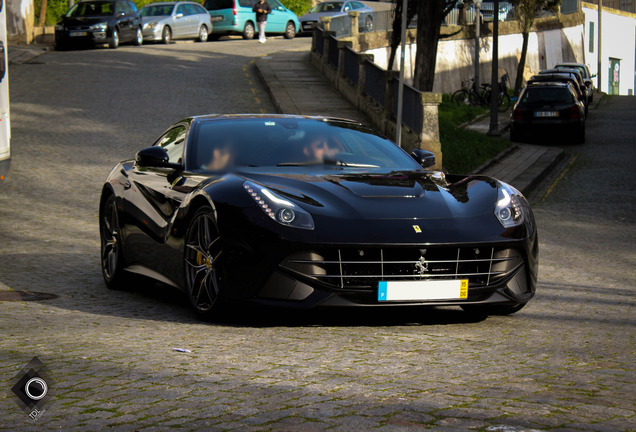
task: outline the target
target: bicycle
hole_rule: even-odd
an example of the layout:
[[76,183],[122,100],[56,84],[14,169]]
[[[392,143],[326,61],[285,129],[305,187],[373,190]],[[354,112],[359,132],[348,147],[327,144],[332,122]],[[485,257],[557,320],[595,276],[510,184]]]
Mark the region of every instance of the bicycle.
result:
[[456,104],[459,106],[463,105],[486,106],[488,103],[490,92],[490,84],[486,83],[482,83],[479,89],[476,89],[475,81],[473,78],[463,81],[460,89],[453,93],[451,97],[451,102]]
[[[462,88],[453,93],[451,97],[451,101],[459,106],[463,105],[484,106],[490,106],[491,91],[492,91],[490,83],[482,83],[479,89],[477,89],[473,78],[462,82]],[[508,92],[508,86],[509,76],[506,72],[501,78],[499,85],[498,112],[506,112],[510,106],[512,101]]]

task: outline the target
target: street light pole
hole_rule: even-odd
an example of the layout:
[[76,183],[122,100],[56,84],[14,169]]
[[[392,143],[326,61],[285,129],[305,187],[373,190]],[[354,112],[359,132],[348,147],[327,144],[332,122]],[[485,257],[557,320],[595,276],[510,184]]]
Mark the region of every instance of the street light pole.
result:
[[482,4],[482,0],[475,0],[474,3],[476,9],[475,26],[475,67],[474,80],[475,88],[479,90],[480,82],[480,62],[479,58],[480,50],[480,9]]
[[493,47],[492,51],[491,88],[490,115],[490,126],[487,135],[492,136],[500,136],[498,121],[498,101],[499,97],[498,68],[498,38],[499,4],[499,0],[493,0]]

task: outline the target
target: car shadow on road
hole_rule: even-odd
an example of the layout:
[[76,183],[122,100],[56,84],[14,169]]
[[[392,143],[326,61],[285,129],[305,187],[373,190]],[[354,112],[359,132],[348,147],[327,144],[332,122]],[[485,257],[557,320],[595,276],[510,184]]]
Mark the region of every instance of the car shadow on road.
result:
[[[7,286],[1,289],[30,293],[51,294],[45,300],[33,295],[28,300],[55,308],[60,308],[94,314],[120,317],[124,319],[145,319],[159,321],[189,323],[202,323],[191,309],[186,294],[173,287],[148,280],[142,281],[132,289],[120,291],[107,289],[99,270],[98,257],[79,254],[51,254],[39,255],[40,262],[46,262],[47,266],[33,266],[33,257],[27,254],[0,254],[0,268],[6,269],[1,276],[0,281]],[[456,307],[438,307],[322,308],[307,310],[284,309],[267,306],[240,303],[227,305],[223,314],[208,324],[213,325],[244,327],[377,326],[434,325],[469,323],[482,321],[484,317],[469,314]],[[14,302],[29,297],[16,295]]]

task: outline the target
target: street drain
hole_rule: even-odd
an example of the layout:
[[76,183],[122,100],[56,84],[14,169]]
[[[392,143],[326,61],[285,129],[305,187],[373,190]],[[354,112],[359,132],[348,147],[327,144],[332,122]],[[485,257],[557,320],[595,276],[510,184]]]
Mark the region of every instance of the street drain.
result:
[[39,292],[21,291],[12,291],[0,290],[0,301],[37,301],[55,299],[59,297],[55,294],[43,293]]

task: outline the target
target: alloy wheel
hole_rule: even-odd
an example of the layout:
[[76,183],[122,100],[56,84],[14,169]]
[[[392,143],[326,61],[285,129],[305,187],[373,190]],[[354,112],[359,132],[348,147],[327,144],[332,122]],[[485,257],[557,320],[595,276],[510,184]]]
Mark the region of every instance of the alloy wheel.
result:
[[220,237],[211,208],[205,208],[198,211],[191,223],[187,233],[184,255],[184,264],[186,275],[187,292],[190,301],[196,312],[208,318],[218,308],[222,294],[221,289],[222,272],[220,260],[222,253]]

